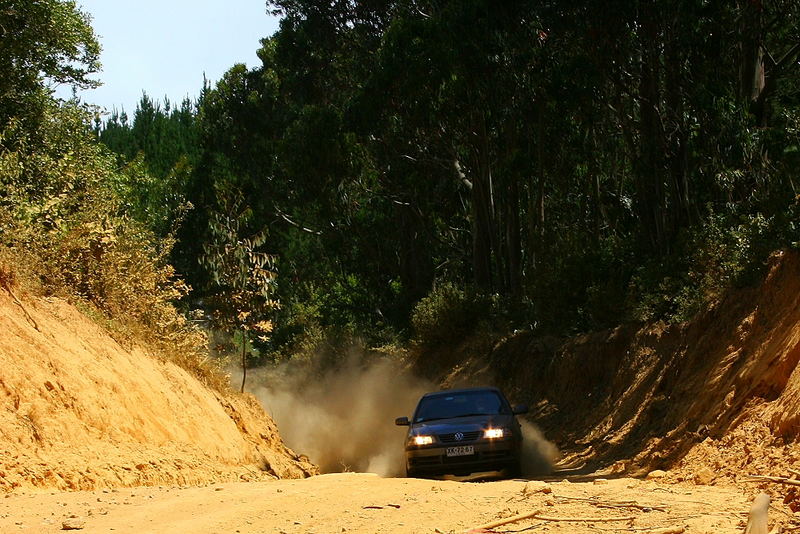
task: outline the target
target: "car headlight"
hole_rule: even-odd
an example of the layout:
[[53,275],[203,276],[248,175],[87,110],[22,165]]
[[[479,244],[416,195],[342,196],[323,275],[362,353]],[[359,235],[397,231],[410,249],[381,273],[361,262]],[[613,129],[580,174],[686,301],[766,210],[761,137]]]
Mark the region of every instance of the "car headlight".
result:
[[433,437],[428,435],[419,435],[412,437],[411,442],[415,445],[419,446],[430,445],[433,443]]
[[484,430],[484,439],[498,439],[502,438],[507,435],[505,429],[501,428],[492,428]]

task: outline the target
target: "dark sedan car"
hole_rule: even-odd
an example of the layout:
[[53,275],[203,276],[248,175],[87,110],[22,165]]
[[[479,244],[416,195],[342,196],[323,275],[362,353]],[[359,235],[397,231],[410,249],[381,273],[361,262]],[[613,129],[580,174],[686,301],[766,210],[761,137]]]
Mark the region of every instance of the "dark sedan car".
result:
[[523,405],[512,407],[499,389],[491,387],[474,388],[450,390],[428,393],[421,398],[411,420],[406,417],[397,418],[395,423],[400,426],[409,426],[406,444],[406,472],[409,477],[433,476],[447,474],[462,475],[490,471],[502,471],[511,477],[519,474],[522,433],[515,415],[527,413],[527,406]]

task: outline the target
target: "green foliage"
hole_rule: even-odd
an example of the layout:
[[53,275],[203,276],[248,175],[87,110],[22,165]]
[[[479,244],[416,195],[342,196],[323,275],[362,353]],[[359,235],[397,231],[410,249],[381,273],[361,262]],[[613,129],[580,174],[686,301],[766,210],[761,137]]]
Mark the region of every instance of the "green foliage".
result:
[[423,346],[434,348],[440,346],[455,343],[472,333],[478,331],[490,321],[492,316],[496,311],[492,309],[492,301],[486,298],[469,294],[451,283],[443,283],[435,286],[427,297],[422,298],[414,308],[411,319],[416,341]]
[[146,226],[131,218],[118,192],[120,185],[135,179],[118,168],[112,155],[96,142],[88,126],[88,115],[72,103],[61,107],[52,101],[47,110],[46,128],[29,135],[14,123],[0,135],[0,244],[4,256],[14,258],[18,270],[41,285],[43,291],[72,299],[118,334],[120,340],[144,343],[155,352],[168,356],[211,385],[224,387],[217,368],[206,360],[204,335],[175,310],[173,302],[187,294],[189,289],[175,274],[167,259],[174,240],[155,236]]
[[777,220],[768,220],[759,214],[747,217],[734,217],[730,215],[714,215],[709,217],[705,226],[689,234],[684,249],[688,251],[685,257],[674,260],[675,264],[649,264],[640,268],[631,280],[631,295],[638,297],[634,305],[634,317],[639,320],[651,320],[663,318],[676,321],[687,321],[696,314],[718,304],[730,288],[753,283],[762,272],[768,254],[786,244],[789,228],[781,226]]
[[186,159],[179,160],[165,177],[157,177],[148,170],[141,153],[125,165],[119,175],[121,178],[114,183],[117,194],[124,205],[126,213],[141,224],[145,225],[157,236],[166,238],[172,235],[179,226],[187,212],[192,206],[186,199],[186,188],[190,179],[191,169]]
[[[206,85],[196,107],[184,105],[179,113],[144,96],[130,125],[125,114],[113,115],[99,134],[129,165],[116,188],[132,216],[163,236],[186,214],[172,261],[198,290],[194,297],[213,307],[223,277],[205,268],[196,261],[221,244],[268,228],[270,239],[259,252],[279,258],[280,270],[270,289],[283,306],[268,312],[275,328],[269,340],[252,342],[256,349],[280,359],[297,352],[309,355],[357,336],[369,344],[392,343],[413,329],[425,344],[446,344],[485,319],[556,334],[611,327],[628,320],[680,320],[713,305],[730,286],[748,282],[772,249],[797,243],[796,182],[800,150],[797,3],[641,2],[501,3],[477,0],[359,2],[299,0],[272,0],[268,5],[283,16],[278,33],[262,41],[257,68],[235,65],[214,85]],[[238,196],[248,215],[235,232],[220,219],[220,199]],[[490,303],[457,290],[463,286],[492,297],[490,313],[476,308]],[[219,316],[236,325],[240,310],[233,305]]]
[[175,109],[167,98],[163,104],[143,94],[133,115],[133,122],[129,124],[126,112],[113,111],[106,121],[98,121],[94,129],[101,142],[119,155],[120,164],[127,167],[124,175],[133,179],[119,184],[119,192],[125,203],[128,211],[136,220],[146,225],[158,236],[165,237],[174,232],[192,206],[186,199],[191,176],[198,157],[199,148],[195,118],[196,105],[186,99]]
[[100,140],[113,151],[119,154],[125,163],[140,157],[150,174],[158,179],[167,178],[174,170],[177,165],[192,166],[196,163],[199,151],[196,123],[197,104],[185,98],[179,107],[174,107],[167,97],[163,103],[152,99],[144,92],[129,123],[126,112],[114,110],[108,119],[97,124],[96,131]]
[[242,357],[242,366],[246,376],[249,336],[253,331],[265,342],[274,326],[269,317],[280,305],[273,298],[275,291],[275,257],[261,250],[267,239],[267,230],[263,229],[247,236],[247,228],[252,218],[252,210],[243,204],[241,197],[237,195],[233,200],[223,199],[222,211],[213,213],[210,222],[211,238],[205,245],[200,261],[209,274],[208,305],[214,326],[232,335],[239,331]]
[[[267,240],[267,231],[263,229],[246,237],[247,226],[252,217],[252,210],[242,204],[242,200],[238,198],[223,207],[223,211],[212,214],[210,225],[211,237],[200,260],[209,273],[214,297],[214,321],[217,326],[231,331],[236,329],[251,330],[266,320],[265,316],[279,307],[273,297],[275,289],[275,257],[261,250]],[[269,329],[262,328],[264,334],[268,333]]]
[[93,87],[99,84],[89,77],[99,70],[100,46],[90,24],[89,17],[79,9],[74,1],[54,0],[0,0],[0,129],[5,129],[11,119],[26,121],[31,128],[40,122],[49,97],[49,90],[46,84],[68,84],[82,88]]
[[[276,353],[355,333],[370,341],[395,338],[407,330],[414,305],[427,295],[436,280],[498,296],[497,303],[517,325],[563,334],[641,318],[679,318],[712,302],[729,284],[740,283],[770,248],[791,240],[786,212],[794,200],[792,163],[796,158],[798,89],[789,59],[764,74],[773,78],[759,97],[770,105],[757,107],[742,86],[750,35],[792,58],[795,8],[785,3],[771,7],[781,24],[763,28],[749,7],[656,2],[609,6],[592,0],[558,5],[490,3],[484,0],[364,3],[275,0],[269,4],[283,16],[279,32],[262,42],[260,68],[233,67],[214,88],[206,88],[197,115],[202,150],[186,198],[196,207],[180,245],[184,257],[197,256],[196,236],[205,236],[216,205],[212,190],[241,190],[257,221],[270,224],[270,250],[280,257],[280,301],[271,348]],[[412,317],[439,316],[444,324],[459,323],[428,300],[449,300],[435,293],[417,307]],[[745,256],[721,257],[736,244],[738,234],[747,240]]]
[[272,360],[277,361],[285,361],[291,359],[302,359],[311,361],[319,352],[326,342],[326,333],[323,323],[323,309],[325,305],[325,293],[312,285],[308,285],[300,298],[283,303],[283,312],[272,337]]

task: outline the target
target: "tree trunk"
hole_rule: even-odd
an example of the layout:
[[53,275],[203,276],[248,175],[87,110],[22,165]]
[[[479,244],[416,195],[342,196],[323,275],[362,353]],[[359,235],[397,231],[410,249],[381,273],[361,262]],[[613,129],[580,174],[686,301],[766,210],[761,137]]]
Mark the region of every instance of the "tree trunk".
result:
[[660,105],[659,74],[660,56],[659,47],[661,42],[653,6],[644,0],[640,5],[640,16],[641,32],[640,36],[641,60],[639,87],[639,159],[636,179],[637,209],[646,239],[651,249],[660,257],[669,253],[669,241],[666,229],[666,220],[667,211],[664,174],[664,158],[665,150]]
[[528,267],[529,275],[533,276],[537,268],[543,246],[545,229],[545,163],[544,159],[545,115],[545,106],[544,99],[538,95],[536,106],[537,110],[536,133],[535,139],[536,165],[537,169],[535,183],[532,179],[529,189],[528,202]]
[[679,32],[677,27],[679,23],[677,14],[668,29],[665,41],[665,70],[667,117],[669,134],[668,147],[669,168],[671,179],[669,229],[671,235],[675,235],[681,229],[691,224],[691,211],[688,175],[688,129],[682,89],[683,85],[683,58],[678,47]]
[[473,267],[475,284],[480,289],[490,293],[492,287],[491,266],[491,242],[488,218],[488,210],[485,203],[487,195],[486,191],[487,185],[481,175],[474,178],[471,199],[471,219],[473,247]]
[[741,25],[738,33],[741,37],[740,46],[740,62],[739,73],[740,77],[739,90],[740,97],[743,102],[755,102],[759,97],[765,85],[764,53],[763,42],[763,8],[754,2],[744,1],[740,17]]
[[507,254],[505,263],[507,267],[508,291],[509,295],[514,302],[518,301],[521,293],[521,278],[522,274],[521,261],[521,243],[519,210],[520,212],[519,199],[519,188],[517,180],[512,178],[509,185],[508,196],[506,204],[508,209],[505,219],[505,238]]
[[482,114],[476,118],[475,130],[479,137],[475,152],[475,158],[476,175],[473,181],[472,196],[473,267],[476,286],[481,290],[488,293],[493,292],[492,260],[493,252],[497,252],[499,248],[496,241],[491,170],[488,137],[485,126],[485,118]]
[[600,172],[597,162],[598,147],[596,130],[593,127],[590,132],[591,140],[591,144],[594,154],[589,157],[589,176],[591,183],[591,193],[592,231],[592,236],[595,247],[599,246],[601,235],[601,229],[604,223],[605,213],[603,209],[601,195]]
[[431,286],[432,278],[428,253],[424,250],[428,239],[420,235],[420,231],[424,224],[420,216],[416,214],[411,206],[402,206],[394,205],[395,218],[400,226],[400,241],[398,245],[399,274],[404,293],[411,301],[416,301],[425,296]]

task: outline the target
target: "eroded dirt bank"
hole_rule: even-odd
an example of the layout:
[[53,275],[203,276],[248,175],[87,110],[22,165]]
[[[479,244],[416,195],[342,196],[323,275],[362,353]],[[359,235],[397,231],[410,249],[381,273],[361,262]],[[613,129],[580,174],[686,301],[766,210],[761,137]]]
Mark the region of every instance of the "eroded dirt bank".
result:
[[704,483],[743,481],[748,474],[787,475],[800,458],[800,368],[800,256],[794,252],[773,255],[765,281],[757,286],[732,292],[719,305],[686,324],[666,326],[662,324],[632,325],[567,340],[541,339],[524,332],[508,337],[489,351],[443,373],[444,384],[487,382],[502,384],[512,397],[531,403],[533,417],[566,455],[565,461],[584,466],[584,471],[640,475],[657,468],[672,470],[669,476],[678,481],[701,477]]
[[116,532],[128,533],[243,534],[336,534],[340,533],[387,534],[458,534],[483,524],[521,514],[539,512],[535,517],[497,527],[492,532],[517,532],[534,527],[528,531],[570,534],[609,532],[658,532],[658,528],[673,528],[672,533],[707,534],[741,534],[749,504],[736,489],[689,485],[668,485],[655,481],[624,479],[580,483],[507,481],[486,483],[470,483],[408,479],[386,479],[364,474],[333,474],[302,480],[285,480],[267,483],[227,484],[188,488],[141,488],[109,492],[76,492],[0,499],[0,532],[43,533],[60,531],[65,520],[81,526],[86,534]]
[[316,467],[284,446],[275,425],[252,397],[221,394],[204,386],[182,369],[137,350],[128,351],[73,307],[58,299],[24,299],[30,319],[5,291],[0,293],[0,492],[47,488],[72,490],[126,486],[169,484],[198,484],[216,481],[253,480],[303,477],[316,472]]

